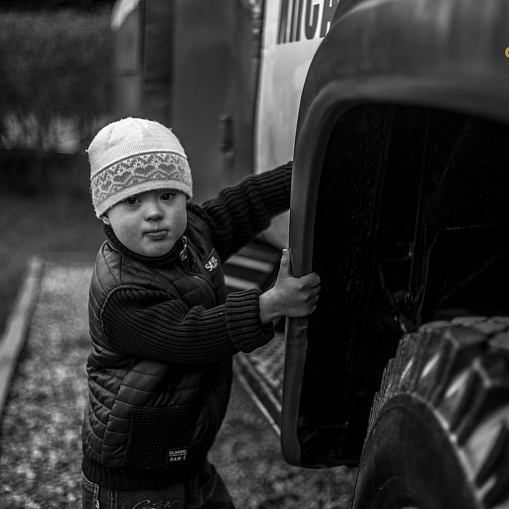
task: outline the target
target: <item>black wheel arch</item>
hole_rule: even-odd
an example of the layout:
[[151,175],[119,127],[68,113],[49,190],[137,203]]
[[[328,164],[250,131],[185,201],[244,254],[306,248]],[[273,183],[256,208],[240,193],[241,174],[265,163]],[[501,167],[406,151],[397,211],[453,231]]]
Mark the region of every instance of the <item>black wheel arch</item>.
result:
[[[509,123],[509,70],[502,47],[504,35],[507,31],[509,2],[505,1],[486,9],[477,1],[447,2],[449,11],[447,30],[443,30],[440,8],[446,8],[446,2],[374,2],[364,9],[358,7],[345,14],[339,6],[330,31],[317,52],[309,70],[301,101],[295,147],[290,230],[290,242],[293,274],[299,276],[316,269],[314,246],[319,190],[331,136],[343,117],[356,108],[400,105],[468,113]],[[344,429],[332,434],[323,426],[316,434],[323,434],[323,443],[330,442],[333,446],[314,457],[304,450],[301,407],[306,363],[310,352],[309,319],[289,319],[287,327],[287,339],[282,416],[282,446],[285,459],[292,464],[310,466],[329,466],[337,463],[337,451],[342,440],[349,440],[346,422],[341,425]],[[393,355],[401,330],[398,323],[393,329],[393,342],[382,355],[388,358]],[[470,31],[468,40],[460,35],[471,27],[480,25],[492,27],[489,38],[478,30]],[[353,451],[340,458],[339,464],[353,464],[359,459]],[[352,431],[356,443],[362,440],[363,431]],[[427,14],[426,22],[422,23],[422,12]],[[359,33],[369,34],[361,39]]]

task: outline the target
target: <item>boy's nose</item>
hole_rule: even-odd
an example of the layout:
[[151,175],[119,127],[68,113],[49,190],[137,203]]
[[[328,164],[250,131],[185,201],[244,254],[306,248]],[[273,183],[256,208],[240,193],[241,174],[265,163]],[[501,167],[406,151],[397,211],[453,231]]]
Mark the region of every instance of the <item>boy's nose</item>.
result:
[[163,213],[158,201],[150,201],[146,203],[145,212],[145,218],[148,220],[157,220],[162,218]]

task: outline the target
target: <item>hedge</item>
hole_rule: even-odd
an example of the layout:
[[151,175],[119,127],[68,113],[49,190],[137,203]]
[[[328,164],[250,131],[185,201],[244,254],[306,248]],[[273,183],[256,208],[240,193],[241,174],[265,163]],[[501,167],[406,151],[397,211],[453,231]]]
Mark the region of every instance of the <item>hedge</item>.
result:
[[110,21],[110,10],[89,13],[67,10],[52,12],[4,12],[0,18],[0,148],[2,152],[2,171],[17,171],[15,160],[6,165],[5,157],[26,159],[27,150],[32,158],[41,160],[56,150],[56,132],[65,126],[67,131],[74,130],[74,137],[77,141],[77,151],[82,153],[93,135],[101,118],[110,113],[113,105],[113,40],[109,25]]

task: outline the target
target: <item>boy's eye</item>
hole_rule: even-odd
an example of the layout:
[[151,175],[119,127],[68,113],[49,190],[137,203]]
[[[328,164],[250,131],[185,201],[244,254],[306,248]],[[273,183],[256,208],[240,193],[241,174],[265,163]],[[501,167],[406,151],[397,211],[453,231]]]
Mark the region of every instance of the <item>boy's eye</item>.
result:
[[173,192],[166,192],[162,194],[160,199],[163,200],[171,200],[175,195],[175,193]]
[[137,196],[132,196],[125,199],[125,203],[126,203],[129,205],[134,205],[139,202],[139,200]]

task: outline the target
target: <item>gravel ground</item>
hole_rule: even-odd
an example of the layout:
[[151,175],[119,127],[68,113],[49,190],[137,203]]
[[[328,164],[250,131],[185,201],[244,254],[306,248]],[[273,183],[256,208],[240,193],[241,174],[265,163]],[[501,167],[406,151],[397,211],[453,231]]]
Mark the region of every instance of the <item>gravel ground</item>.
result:
[[[91,267],[47,265],[43,274],[38,302],[31,321],[28,338],[20,359],[0,425],[0,509],[79,508],[81,504],[80,471],[81,449],[81,417],[86,398],[85,361],[88,350],[86,303]],[[356,470],[343,467],[321,470],[303,469],[289,466],[281,458],[279,440],[240,387],[234,385],[231,404],[222,429],[210,456],[225,480],[239,509],[341,509],[350,507]]]

